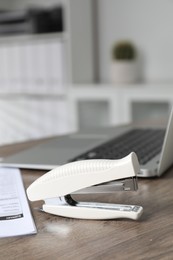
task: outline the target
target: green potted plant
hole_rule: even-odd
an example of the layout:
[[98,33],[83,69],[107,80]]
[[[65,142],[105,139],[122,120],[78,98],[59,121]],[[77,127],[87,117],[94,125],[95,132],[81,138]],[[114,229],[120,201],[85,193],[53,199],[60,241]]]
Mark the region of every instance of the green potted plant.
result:
[[111,70],[111,79],[112,83],[133,83],[137,81],[137,63],[136,65],[137,52],[135,47],[133,43],[129,41],[119,41],[113,45],[112,50],[111,57],[112,55]]

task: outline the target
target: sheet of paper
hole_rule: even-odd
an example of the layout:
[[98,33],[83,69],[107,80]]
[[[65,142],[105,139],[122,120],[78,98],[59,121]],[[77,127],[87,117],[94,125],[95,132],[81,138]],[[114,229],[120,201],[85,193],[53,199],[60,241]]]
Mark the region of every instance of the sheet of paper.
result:
[[0,238],[3,237],[16,236],[20,235],[33,234],[37,233],[36,227],[30,210],[23,184],[21,174],[19,169],[7,168],[0,168]]

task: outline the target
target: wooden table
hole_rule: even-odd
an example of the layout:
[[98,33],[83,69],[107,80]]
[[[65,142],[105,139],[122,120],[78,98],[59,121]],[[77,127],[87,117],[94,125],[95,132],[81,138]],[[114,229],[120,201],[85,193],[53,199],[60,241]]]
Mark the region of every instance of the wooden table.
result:
[[[128,219],[99,221],[70,219],[51,215],[39,211],[33,208],[41,207],[42,202],[30,203],[32,211],[38,230],[38,235],[33,235],[0,239],[0,260],[29,259],[47,259],[52,260],[95,259],[103,260],[114,259],[163,259],[173,259],[173,170],[171,169],[159,178],[143,179],[138,179],[139,187],[138,192],[118,192],[110,196],[101,197],[102,201],[108,201],[112,203],[135,204],[143,206],[144,212],[139,221],[127,220]],[[37,142],[29,142],[27,143],[10,145],[0,148],[0,157],[19,151],[36,143]],[[47,171],[22,170],[23,181],[26,188],[36,179]]]

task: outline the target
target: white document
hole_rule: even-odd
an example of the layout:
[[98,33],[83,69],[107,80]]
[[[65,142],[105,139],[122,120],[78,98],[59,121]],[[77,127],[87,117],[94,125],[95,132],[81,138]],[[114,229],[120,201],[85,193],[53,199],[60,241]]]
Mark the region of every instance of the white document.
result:
[[37,233],[36,227],[30,210],[23,184],[21,176],[19,169],[7,168],[0,168],[0,238],[5,237],[22,235],[33,234]]

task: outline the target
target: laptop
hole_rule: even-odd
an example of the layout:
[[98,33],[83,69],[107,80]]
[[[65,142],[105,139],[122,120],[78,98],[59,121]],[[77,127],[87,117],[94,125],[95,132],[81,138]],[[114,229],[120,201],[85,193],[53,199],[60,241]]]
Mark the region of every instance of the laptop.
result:
[[33,147],[8,157],[2,158],[0,165],[4,167],[15,167],[31,169],[49,170],[66,163],[78,160],[95,159],[120,159],[127,155],[133,151],[137,154],[140,165],[139,177],[149,177],[160,176],[173,164],[173,108],[171,111],[166,129],[150,128],[135,128],[131,126],[109,127],[80,131],[76,133],[57,137],[51,139]]

